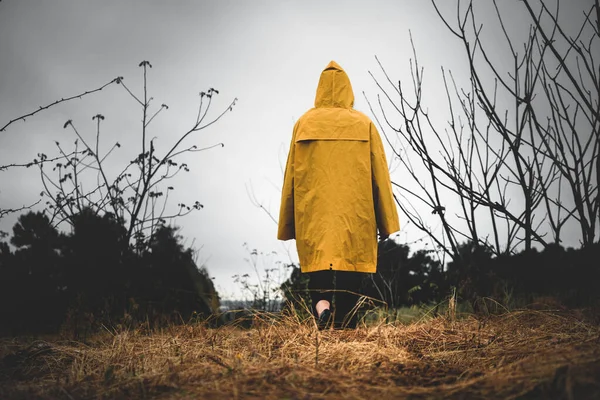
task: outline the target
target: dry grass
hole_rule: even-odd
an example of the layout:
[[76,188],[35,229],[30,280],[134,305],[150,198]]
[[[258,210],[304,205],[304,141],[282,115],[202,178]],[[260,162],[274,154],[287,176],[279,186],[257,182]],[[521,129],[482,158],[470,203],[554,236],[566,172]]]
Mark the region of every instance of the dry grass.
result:
[[194,324],[171,327],[162,331],[148,332],[141,329],[98,334],[86,343],[58,340],[0,339],[0,399],[152,398],[157,399],[236,398],[309,399],[332,398],[366,399],[409,398],[600,398],[600,328],[595,324],[583,322],[581,315],[572,311],[514,311],[503,315],[483,318],[468,317],[454,322],[440,317],[405,325],[384,324],[343,331],[317,331],[312,321],[299,321],[293,317],[255,316],[253,327],[247,330],[233,325],[210,329],[207,324]]

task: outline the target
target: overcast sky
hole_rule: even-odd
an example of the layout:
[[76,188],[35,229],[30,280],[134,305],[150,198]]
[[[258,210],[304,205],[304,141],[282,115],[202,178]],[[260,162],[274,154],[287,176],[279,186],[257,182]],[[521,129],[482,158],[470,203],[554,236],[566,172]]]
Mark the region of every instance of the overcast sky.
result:
[[[246,191],[251,185],[258,200],[277,218],[284,165],[294,123],[313,103],[320,72],[333,59],[347,71],[355,91],[355,108],[371,115],[361,92],[374,99],[378,91],[367,71],[378,71],[375,54],[396,79],[409,79],[410,29],[425,73],[429,109],[443,108],[440,67],[460,69],[464,62],[459,44],[443,25],[429,1],[168,1],[4,0],[0,2],[0,127],[12,118],[64,97],[97,87],[120,75],[135,93],[142,91],[140,61],[151,61],[148,81],[153,103],[170,105],[150,126],[149,137],[157,137],[156,145],[159,153],[192,126],[198,103],[198,92],[213,87],[220,90],[210,115],[217,116],[236,96],[239,100],[233,111],[215,125],[194,135],[186,143],[207,146],[222,142],[226,146],[184,157],[191,171],[172,184],[176,187],[173,203],[200,201],[205,209],[176,221],[188,243],[201,248],[200,255],[223,297],[235,295],[238,287],[230,281],[233,274],[252,273],[244,243],[265,253],[278,252],[265,262],[296,260],[294,242],[283,243],[276,241],[276,226],[264,211],[254,206]],[[91,117],[99,112],[105,116],[101,140],[106,149],[117,140],[125,145],[110,159],[117,166],[134,158],[139,149],[141,109],[121,87],[114,85],[100,93],[58,106],[11,126],[0,135],[0,164],[29,161],[39,152],[55,155],[54,140],[72,144],[73,132],[62,128],[65,121],[71,118],[85,137],[94,138],[95,126]],[[39,174],[35,169],[14,169],[0,173],[0,208],[17,207],[37,200],[41,189]],[[515,36],[524,30],[522,8],[517,0],[503,0]],[[592,2],[580,0],[564,12],[579,16]],[[0,221],[0,230],[10,231],[18,215],[9,216]],[[401,239],[411,241],[423,234],[406,228]],[[479,11],[483,22],[490,18],[492,9],[483,5]],[[488,38],[493,43],[495,33],[491,26]],[[401,225],[406,222],[401,213]]]

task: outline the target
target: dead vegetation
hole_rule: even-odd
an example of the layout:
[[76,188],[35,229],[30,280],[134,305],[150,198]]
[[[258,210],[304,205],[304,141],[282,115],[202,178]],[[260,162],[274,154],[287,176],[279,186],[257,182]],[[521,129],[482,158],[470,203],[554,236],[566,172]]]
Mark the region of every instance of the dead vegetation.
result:
[[143,398],[169,399],[224,398],[314,399],[325,398],[486,398],[563,398],[567,399],[600,398],[600,326],[584,317],[581,312],[527,310],[476,318],[470,315],[455,322],[441,316],[406,325],[381,323],[352,330],[318,331],[311,321],[301,321],[292,316],[255,315],[250,330],[233,325],[213,329],[206,323],[181,325],[151,332],[143,328],[118,331],[106,331],[93,337],[85,343],[58,339],[33,340],[22,338],[0,340],[0,399],[120,399]]

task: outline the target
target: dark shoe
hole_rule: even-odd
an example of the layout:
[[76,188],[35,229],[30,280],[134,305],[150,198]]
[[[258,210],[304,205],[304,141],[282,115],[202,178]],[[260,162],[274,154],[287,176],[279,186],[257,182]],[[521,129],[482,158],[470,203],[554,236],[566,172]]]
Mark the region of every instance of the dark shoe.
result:
[[331,318],[331,312],[329,309],[325,309],[319,316],[317,320],[317,326],[319,330],[321,330],[326,329],[329,325]]

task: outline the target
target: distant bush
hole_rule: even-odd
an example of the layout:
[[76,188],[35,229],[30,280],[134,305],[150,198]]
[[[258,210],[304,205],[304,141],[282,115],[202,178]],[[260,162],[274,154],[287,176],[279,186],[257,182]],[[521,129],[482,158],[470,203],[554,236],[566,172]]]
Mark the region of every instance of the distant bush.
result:
[[176,228],[161,225],[150,239],[148,250],[136,251],[127,241],[124,224],[109,213],[99,216],[87,208],[74,217],[74,228],[70,234],[59,233],[44,214],[31,212],[21,215],[14,227],[10,241],[17,248],[13,252],[5,242],[0,243],[0,323],[2,334],[19,334],[29,332],[67,331],[76,336],[104,325],[147,323],[155,324],[186,321],[192,317],[207,317],[219,308],[219,297],[207,272],[196,265],[192,249],[184,248]]

